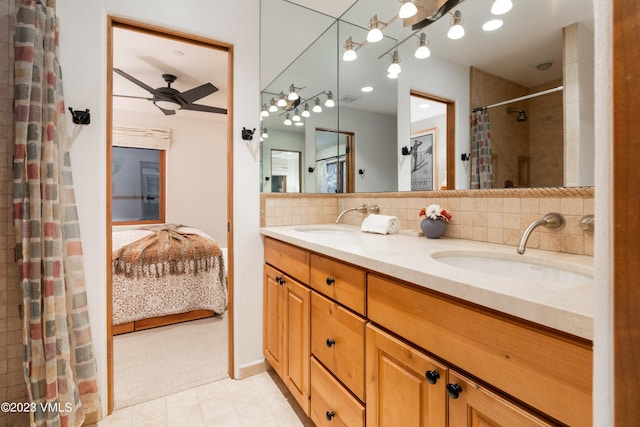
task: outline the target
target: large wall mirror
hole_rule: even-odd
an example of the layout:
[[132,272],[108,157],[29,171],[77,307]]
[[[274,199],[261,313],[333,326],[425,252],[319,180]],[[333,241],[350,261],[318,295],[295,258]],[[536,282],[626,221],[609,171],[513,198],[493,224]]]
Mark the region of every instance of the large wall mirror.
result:
[[[590,0],[573,0],[569,2],[512,0],[513,8],[499,17],[491,12],[493,1],[460,1],[441,18],[423,27],[425,9],[434,1],[414,0],[418,7],[418,18],[398,19],[399,2],[385,0],[331,1],[311,6],[306,0],[261,0],[261,105],[262,191],[272,191],[265,181],[266,163],[272,149],[301,151],[301,192],[367,192],[416,190],[414,156],[406,154],[416,138],[417,118],[422,116],[414,94],[447,101],[445,118],[432,116],[433,128],[436,143],[431,186],[435,189],[582,186],[593,186],[593,6]],[[317,162],[331,157],[340,165],[340,135],[352,134],[354,179],[351,185],[323,185],[324,171]],[[479,158],[473,124],[477,110],[485,114],[490,129],[492,157]],[[455,40],[446,37],[455,11],[461,15],[465,36]],[[474,174],[479,167],[491,172],[491,181],[478,184]],[[366,40],[372,26],[381,29],[384,37],[376,42]],[[481,27],[491,19],[502,19],[502,27],[487,32]],[[417,47],[428,47],[431,56],[420,59],[415,56]],[[394,61],[402,68],[395,76],[387,70]]]

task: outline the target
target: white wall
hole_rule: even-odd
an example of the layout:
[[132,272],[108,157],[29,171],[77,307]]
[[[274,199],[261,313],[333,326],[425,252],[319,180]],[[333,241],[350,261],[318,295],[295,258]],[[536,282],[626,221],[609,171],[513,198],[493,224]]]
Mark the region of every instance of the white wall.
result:
[[[470,152],[469,67],[453,63],[443,59],[436,58],[432,56],[423,60],[416,59],[412,56],[403,59],[402,70],[398,79],[398,111],[397,124],[398,130],[397,153],[400,153],[401,147],[409,145],[410,137],[410,91],[414,90],[431,95],[455,101],[456,132],[455,151],[456,167],[455,189],[469,189],[469,175],[465,163],[460,160],[460,153]],[[410,179],[411,172],[410,157],[398,155],[398,191],[410,191],[411,186]]]
[[115,126],[171,129],[171,145],[166,154],[167,164],[166,222],[187,225],[201,229],[217,241],[221,247],[227,247],[227,234],[226,230],[227,216],[226,206],[227,194],[227,163],[226,116],[216,116],[208,117],[203,113],[198,113],[199,118],[190,118],[185,114],[166,117],[158,110],[158,114],[149,114],[132,111],[122,111],[114,110],[113,121]]
[[64,75],[66,104],[75,108],[89,108],[92,115],[91,125],[82,127],[74,137],[71,152],[84,251],[88,302],[99,373],[99,386],[105,412],[107,403],[105,286],[106,278],[106,128],[107,16],[112,15],[233,44],[234,50],[233,144],[234,148],[234,215],[235,293],[235,356],[236,376],[241,367],[262,361],[262,275],[263,247],[259,232],[259,193],[255,182],[259,167],[259,148],[256,140],[247,143],[240,138],[240,128],[259,128],[259,0],[239,0],[224,3],[182,0],[179,4],[149,0],[92,0],[57,0],[57,11],[60,21],[60,57]]
[[594,251],[594,273],[595,291],[594,324],[593,403],[594,409],[593,426],[604,427],[614,426],[613,378],[615,373],[613,366],[613,340],[615,336],[613,320],[613,229],[614,221],[610,220],[613,201],[613,153],[612,80],[612,0],[594,0],[595,16],[595,73],[594,102],[595,148],[595,181],[597,190],[595,194],[595,215],[596,221]]

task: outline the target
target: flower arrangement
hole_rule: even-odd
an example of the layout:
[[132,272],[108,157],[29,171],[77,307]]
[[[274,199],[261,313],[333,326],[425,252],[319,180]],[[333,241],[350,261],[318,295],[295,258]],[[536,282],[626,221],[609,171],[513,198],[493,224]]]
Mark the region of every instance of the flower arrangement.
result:
[[445,210],[441,208],[438,204],[431,204],[426,208],[422,208],[419,212],[419,217],[425,217],[429,219],[438,220],[438,219],[447,222],[452,218],[450,214]]

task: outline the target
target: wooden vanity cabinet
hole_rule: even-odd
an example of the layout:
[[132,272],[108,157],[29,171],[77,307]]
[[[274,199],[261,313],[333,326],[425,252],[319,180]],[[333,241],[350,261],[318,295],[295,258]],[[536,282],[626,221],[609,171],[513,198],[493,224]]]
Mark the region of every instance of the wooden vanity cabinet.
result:
[[447,405],[446,388],[448,373],[448,368],[427,355],[374,326],[368,325],[366,329],[367,427],[447,427]]
[[[434,355],[448,364],[466,372],[504,394],[549,417],[567,425],[576,426],[592,426],[592,347],[590,342],[446,296],[423,288],[370,272],[368,276],[368,318],[373,322]],[[464,425],[455,423],[458,418],[449,416],[451,425]],[[501,415],[496,415],[500,425],[511,425],[502,421]],[[368,411],[374,410],[368,394]],[[546,425],[540,420],[541,424],[512,424],[517,425]],[[475,389],[467,385],[467,390]]]
[[[263,352],[266,359],[283,381],[293,396],[308,416],[310,412],[310,372],[309,368],[310,350],[310,306],[311,290],[302,283],[275,266],[294,265],[292,270],[299,277],[305,277],[303,264],[306,253],[308,279],[308,252],[294,247],[283,247],[281,242],[273,241],[265,241],[265,258],[276,265],[264,264],[263,297]],[[272,255],[267,259],[269,251]]]

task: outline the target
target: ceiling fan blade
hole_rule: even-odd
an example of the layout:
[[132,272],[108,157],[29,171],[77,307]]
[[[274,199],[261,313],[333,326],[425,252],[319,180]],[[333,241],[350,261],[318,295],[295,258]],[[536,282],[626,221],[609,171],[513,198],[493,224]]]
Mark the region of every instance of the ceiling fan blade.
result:
[[182,106],[182,110],[186,110],[206,112],[222,114],[227,114],[227,109],[209,106],[197,104],[189,104],[183,107]]
[[149,98],[137,96],[125,95],[121,95],[115,94],[112,96],[117,97],[124,98],[137,99],[141,99],[146,100],[153,101],[153,98]]
[[178,95],[188,104],[189,104],[216,92],[219,91],[217,87],[210,83],[207,83],[181,93]]
[[164,109],[160,107],[155,104],[153,104],[165,114],[163,115],[175,115],[176,113],[176,111],[174,110],[170,110]]
[[155,89],[151,87],[130,75],[123,71],[119,69],[113,67],[113,71],[135,84],[140,87],[146,90],[150,93],[156,96],[158,96],[162,98],[166,98],[161,94]]

